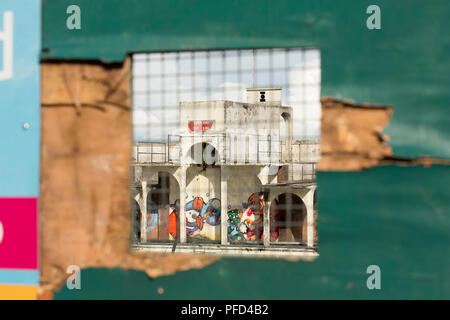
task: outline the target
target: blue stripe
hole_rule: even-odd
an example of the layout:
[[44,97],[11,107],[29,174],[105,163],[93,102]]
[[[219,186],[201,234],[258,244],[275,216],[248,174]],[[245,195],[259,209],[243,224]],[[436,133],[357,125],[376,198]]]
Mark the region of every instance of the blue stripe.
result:
[[[4,15],[6,11],[13,11],[13,73],[11,78],[0,81],[0,95],[1,99],[0,112],[0,196],[7,197],[39,197],[40,122],[40,70],[39,66],[40,40],[40,12],[41,0],[0,0],[0,32],[4,31]],[[3,70],[3,54],[0,50],[0,70]],[[0,41],[0,48],[5,46],[5,41]],[[28,124],[28,128],[24,128],[24,124]]]
[[0,284],[11,284],[34,285],[39,285],[39,270],[32,270],[10,269],[0,269]]

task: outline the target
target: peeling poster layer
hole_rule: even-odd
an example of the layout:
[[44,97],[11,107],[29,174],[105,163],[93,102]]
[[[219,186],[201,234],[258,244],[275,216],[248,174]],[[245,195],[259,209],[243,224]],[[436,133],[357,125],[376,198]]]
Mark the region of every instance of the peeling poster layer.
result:
[[[130,221],[129,172],[131,141],[130,74],[130,62],[127,58],[122,65],[103,65],[99,63],[59,63],[47,62],[42,64],[42,134],[40,204],[41,299],[51,297],[51,290],[59,289],[67,275],[65,271],[69,265],[77,265],[82,268],[93,267],[117,267],[143,270],[152,278],[194,268],[202,268],[220,258],[212,256],[173,254],[139,254],[130,252]],[[414,161],[395,158],[386,142],[390,139],[381,132],[391,119],[393,108],[384,106],[355,105],[347,101],[340,101],[333,98],[322,98],[322,158],[319,164],[319,170],[358,170],[391,161],[395,162],[431,164],[440,160],[433,159]]]

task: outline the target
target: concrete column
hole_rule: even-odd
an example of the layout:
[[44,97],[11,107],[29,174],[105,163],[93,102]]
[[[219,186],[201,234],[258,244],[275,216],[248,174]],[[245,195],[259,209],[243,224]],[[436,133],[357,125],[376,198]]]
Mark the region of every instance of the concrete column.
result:
[[142,194],[137,194],[135,198],[139,206],[141,214],[140,225],[140,242],[142,243],[146,243],[147,241],[146,227],[147,225],[147,199],[149,191],[149,189],[147,186],[147,181],[143,181],[141,182],[142,190]]
[[293,136],[292,121],[292,117],[290,114],[288,118],[287,118],[285,138],[286,140],[286,146],[288,153],[288,162],[292,162],[292,142]]
[[224,166],[221,166],[221,245],[228,245],[227,228],[228,217],[227,210],[228,212],[227,192],[228,194],[227,186],[228,172],[228,168]]
[[291,162],[292,160],[292,150],[293,130],[292,110],[292,108],[290,112],[283,112],[281,115],[285,122],[285,149],[287,153],[286,158],[287,162]]
[[264,201],[263,210],[264,214],[263,218],[264,224],[263,228],[264,232],[264,246],[269,248],[270,244],[270,234],[271,236],[270,229],[270,209],[269,192],[264,192]]
[[257,177],[258,177],[262,185],[270,183],[269,182],[269,173],[270,169],[269,166],[265,166],[261,168],[260,167],[258,174],[257,172]]
[[314,245],[314,236],[315,232],[314,225],[314,197],[315,187],[311,187],[306,194],[302,199],[306,207],[307,211],[307,244],[308,247],[313,247]]
[[180,167],[180,171],[178,176],[179,178],[179,187],[180,193],[179,197],[180,201],[179,206],[180,206],[179,211],[180,237],[178,238],[180,239],[180,243],[186,243],[186,219],[185,215],[186,197],[186,175],[187,167],[188,166],[184,165]]

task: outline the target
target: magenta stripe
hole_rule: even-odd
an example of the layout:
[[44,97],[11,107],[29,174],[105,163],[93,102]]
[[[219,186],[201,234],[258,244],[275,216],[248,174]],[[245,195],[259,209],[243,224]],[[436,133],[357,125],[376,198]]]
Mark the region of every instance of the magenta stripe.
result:
[[38,198],[0,198],[0,232],[2,233],[0,236],[0,268],[31,269],[38,269],[38,220],[37,218]]

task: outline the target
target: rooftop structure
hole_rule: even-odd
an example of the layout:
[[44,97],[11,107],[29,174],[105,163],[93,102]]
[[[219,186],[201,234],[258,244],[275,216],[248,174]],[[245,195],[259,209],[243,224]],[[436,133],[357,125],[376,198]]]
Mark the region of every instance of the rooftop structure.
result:
[[[242,254],[242,245],[246,246],[246,252],[261,255],[297,255],[311,257],[316,255],[314,216],[315,166],[319,156],[319,141],[292,141],[292,107],[281,105],[281,88],[249,88],[247,92],[247,102],[221,101],[180,102],[179,135],[169,135],[167,143],[139,142],[134,145],[132,154],[134,194],[137,206],[136,250],[172,251],[174,242],[179,252],[204,252],[224,254]],[[282,126],[285,132],[281,134]]]

